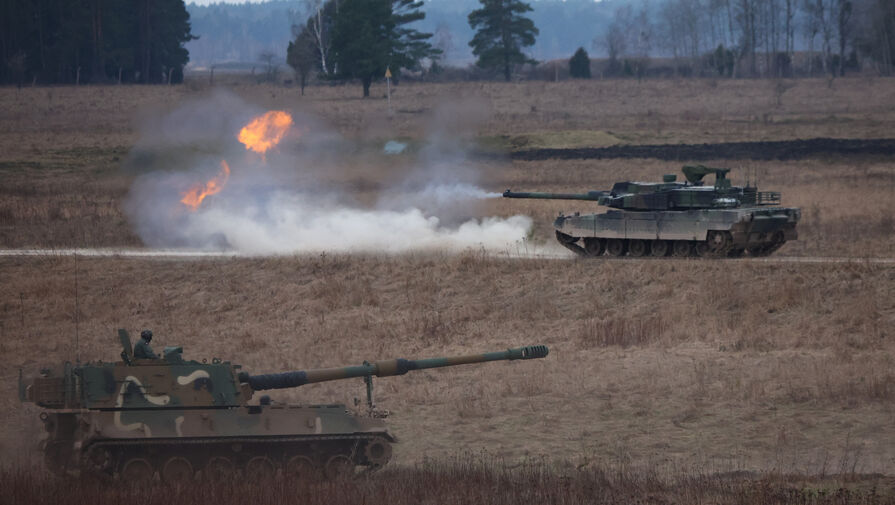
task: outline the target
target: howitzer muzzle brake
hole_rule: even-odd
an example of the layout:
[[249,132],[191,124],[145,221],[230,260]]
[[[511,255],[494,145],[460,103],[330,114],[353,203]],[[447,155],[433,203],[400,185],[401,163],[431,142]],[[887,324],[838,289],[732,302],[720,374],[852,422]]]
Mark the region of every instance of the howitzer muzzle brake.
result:
[[527,346],[516,349],[520,352],[520,356],[514,359],[532,359],[543,358],[547,356],[549,352],[548,346],[543,345],[535,345],[531,346]]

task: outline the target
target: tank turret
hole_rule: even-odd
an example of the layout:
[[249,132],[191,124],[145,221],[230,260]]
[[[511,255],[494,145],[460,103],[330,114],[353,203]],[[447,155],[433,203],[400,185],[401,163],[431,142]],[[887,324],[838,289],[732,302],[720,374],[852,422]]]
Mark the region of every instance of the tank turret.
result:
[[[49,436],[41,443],[48,467],[57,473],[75,475],[87,473],[107,479],[144,480],[158,473],[165,481],[185,481],[198,473],[211,478],[226,478],[240,472],[251,478],[264,478],[280,473],[301,477],[322,474],[331,477],[351,475],[361,468],[376,470],[388,462],[395,439],[381,419],[385,414],[373,407],[373,377],[403,375],[409,371],[501,360],[523,360],[547,357],[546,346],[530,346],[483,354],[415,360],[397,359],[368,362],[355,366],[255,375],[244,372],[239,365],[217,359],[199,361],[183,359],[182,347],[166,347],[159,359],[134,359],[128,332],[118,330],[122,345],[121,362],[95,361],[42,368],[37,376],[27,380],[19,373],[19,399],[47,409],[39,415]],[[362,413],[352,413],[343,405],[289,405],[271,401],[265,394],[258,403],[251,401],[255,392],[351,378],[363,378],[366,384],[368,409]]]
[[[780,192],[758,192],[755,186],[733,186],[726,176],[730,169],[706,167],[701,165],[687,165],[682,168],[686,182],[678,182],[673,174],[665,175],[662,182],[617,182],[610,191],[589,191],[585,193],[554,193],[505,191],[503,196],[509,198],[576,200],[594,201],[601,205],[612,208],[633,211],[651,211],[732,208],[743,206],[755,206],[776,205],[780,203]],[[705,186],[702,178],[713,173],[716,181],[712,186]]]
[[[796,225],[801,216],[800,209],[779,207],[781,200],[780,192],[760,192],[753,185],[733,186],[727,176],[731,169],[707,167],[702,165],[688,165],[681,168],[686,180],[680,183],[674,174],[664,175],[662,182],[618,182],[608,191],[590,191],[583,193],[504,192],[506,198],[573,200],[593,201],[612,210],[606,213],[568,216],[560,215],[554,223],[557,238],[561,244],[578,254],[586,256],[602,256],[605,252],[612,256],[685,256],[696,255],[706,257],[738,256],[747,251],[756,257],[771,254],[786,242],[797,238]],[[714,174],[714,185],[705,185],[703,178]]]

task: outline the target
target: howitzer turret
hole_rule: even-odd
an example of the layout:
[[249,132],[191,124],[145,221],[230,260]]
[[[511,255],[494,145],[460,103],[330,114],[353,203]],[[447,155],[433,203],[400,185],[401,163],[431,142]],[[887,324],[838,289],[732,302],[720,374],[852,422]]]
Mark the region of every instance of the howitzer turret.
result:
[[[504,192],[503,197],[532,199],[585,200],[615,209],[602,214],[575,214],[571,216],[559,215],[554,224],[557,238],[561,244],[578,254],[586,256],[602,256],[605,252],[612,256],[692,256],[713,257],[738,256],[747,251],[756,257],[771,254],[786,242],[797,238],[796,226],[801,214],[799,209],[779,207],[781,197],[779,192],[759,192],[755,186],[733,186],[727,176],[729,169],[690,165],[682,167],[686,182],[678,182],[675,175],[665,175],[662,182],[618,182],[608,191],[590,191],[582,193]],[[703,180],[706,175],[715,175],[714,185],[705,185]]]
[[[48,409],[40,414],[49,436],[42,444],[48,466],[57,473],[76,475],[85,473],[109,479],[144,480],[158,473],[163,480],[174,482],[190,479],[197,473],[210,478],[228,478],[240,472],[254,480],[280,473],[297,478],[321,474],[331,477],[351,475],[359,468],[378,469],[389,461],[395,438],[388,430],[373,404],[372,378],[404,374],[408,371],[500,360],[521,360],[547,357],[546,346],[531,346],[484,354],[416,360],[394,359],[341,368],[318,369],[252,376],[230,362],[213,359],[209,362],[183,359],[181,347],[167,347],[160,359],[134,359],[127,331],[118,330],[123,348],[121,362],[66,363],[41,369],[39,376],[27,381],[20,376],[19,387],[20,400]],[[289,405],[271,401],[265,394],[257,404],[251,401],[255,391],[290,388],[312,383],[361,377],[366,381],[368,406],[366,413],[352,413],[343,405]]]

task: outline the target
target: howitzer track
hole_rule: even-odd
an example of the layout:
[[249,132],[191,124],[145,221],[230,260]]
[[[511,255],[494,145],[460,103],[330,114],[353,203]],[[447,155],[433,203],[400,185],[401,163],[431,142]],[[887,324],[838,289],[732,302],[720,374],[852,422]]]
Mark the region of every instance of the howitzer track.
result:
[[[317,476],[321,473],[331,479],[355,474],[355,466],[365,466],[368,471],[376,471],[387,463],[391,455],[391,441],[381,434],[367,433],[347,435],[320,435],[265,437],[210,437],[194,438],[122,439],[103,440],[92,443],[82,453],[82,467],[92,475],[103,479],[142,480],[151,479],[157,470],[163,480],[189,480],[201,471],[203,478],[216,479],[242,472],[256,479],[273,477],[281,471],[294,477],[297,472],[296,464],[300,464],[303,476]],[[174,462],[177,471],[171,470]],[[133,471],[135,464],[140,471]]]
[[793,160],[824,156],[895,156],[895,139],[853,139],[813,138],[807,139],[769,141],[733,142],[693,144],[619,145],[597,148],[535,149],[511,152],[509,156],[513,159],[535,161],[551,159],[610,159],[651,158],[670,161],[692,160],[698,161],[725,159],[780,160]]

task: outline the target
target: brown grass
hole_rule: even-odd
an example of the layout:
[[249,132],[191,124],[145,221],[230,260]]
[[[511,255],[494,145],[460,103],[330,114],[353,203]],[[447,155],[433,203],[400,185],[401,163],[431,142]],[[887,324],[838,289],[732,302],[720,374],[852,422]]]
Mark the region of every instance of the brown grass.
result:
[[[370,155],[387,138],[422,138],[430,132],[441,103],[475,99],[477,108],[490,111],[483,121],[463,131],[479,138],[525,134],[532,145],[602,145],[609,137],[624,142],[684,142],[782,139],[827,136],[859,138],[890,136],[895,120],[888,105],[895,99],[888,79],[837,79],[832,89],[822,80],[798,80],[785,94],[782,107],[766,100],[772,85],[763,81],[656,81],[639,84],[623,81],[508,84],[495,83],[404,85],[396,95],[396,115],[383,115],[381,101],[356,99],[354,87],[318,87],[302,99],[294,89],[236,85],[232,91],[258,106],[310,111],[327,126],[354,142],[361,151],[321,162],[316,173],[303,175],[356,195],[359,202],[372,203],[390,181],[400,181],[413,160]],[[120,207],[135,174],[120,169],[146,120],[208,93],[201,85],[176,87],[112,87],[0,89],[0,178],[0,246],[85,247],[141,245]],[[785,204],[803,208],[802,240],[786,246],[779,254],[806,256],[888,256],[895,245],[895,223],[888,200],[895,190],[895,170],[890,160],[877,158],[834,158],[784,162],[714,162],[735,169],[733,176],[742,183],[748,173],[755,173],[762,189],[783,191]],[[618,180],[656,180],[661,174],[678,172],[680,164],[650,160],[566,161],[550,160],[542,162],[478,162],[475,167],[483,186],[496,192],[504,189],[569,191],[606,188]],[[528,202],[515,200],[490,202],[479,210],[486,215],[530,214],[535,220],[535,241],[552,243],[551,221],[559,211],[597,212],[598,207],[572,202]],[[715,111],[694,117],[693,110]]]
[[[784,204],[802,207],[801,240],[785,245],[780,256],[851,256],[851,263],[811,264],[740,261],[582,261],[489,257],[481,254],[329,255],[259,259],[156,260],[53,257],[0,259],[0,380],[7,385],[0,397],[0,456],[34,460],[38,409],[18,404],[13,386],[17,369],[72,358],[76,323],[82,359],[116,359],[115,327],[154,329],[159,345],[183,344],[188,357],[229,358],[255,373],[359,363],[365,359],[439,356],[544,342],[552,347],[547,360],[432,371],[377,381],[378,402],[391,411],[390,425],[401,440],[395,455],[396,471],[362,486],[315,495],[351,503],[390,487],[408,491],[418,502],[440,501],[409,482],[456,484],[458,470],[441,466],[433,482],[415,465],[456,455],[458,449],[484,450],[511,465],[536,457],[558,466],[586,459],[598,467],[613,462],[641,469],[657,464],[686,469],[765,470],[780,474],[895,473],[893,333],[895,326],[895,268],[861,261],[865,257],[892,257],[895,236],[890,199],[895,190],[895,166],[887,159],[845,158],[733,164],[738,182],[754,169],[762,189],[783,191]],[[607,131],[625,141],[709,141],[827,136],[885,137],[893,130],[892,87],[882,78],[797,82],[775,106],[770,84],[760,81],[604,82],[403,86],[397,91],[395,116],[384,120],[382,100],[356,100],[354,87],[313,88],[307,100],[286,88],[237,87],[235,91],[262,106],[314,110],[341,134],[360,143],[394,136],[421,137],[433,111],[446,96],[483,96],[493,111],[476,136],[536,134],[539,141],[566,142],[565,131]],[[136,137],[135,120],[141,110],[170,108],[207,90],[188,87],[0,89],[0,247],[140,246],[120,208],[133,177],[119,168]],[[621,179],[653,180],[680,167],[653,160],[618,161],[481,162],[477,166],[486,189],[599,190]],[[330,183],[369,203],[408,167],[364,152],[335,160],[360,169],[331,171]],[[774,503],[799,499],[761,481],[743,484],[742,495],[723,487],[694,488],[666,482],[656,496],[670,501]],[[536,222],[529,247],[554,247],[551,223],[557,212],[597,210],[576,202],[515,201],[496,199],[475,210],[475,215],[529,214]],[[278,399],[299,402],[347,402],[363,395],[360,381],[342,381],[282,392]],[[547,472],[538,478],[557,493],[540,500],[576,502],[591,481]],[[6,473],[2,476],[61,497],[73,489]],[[485,489],[503,478],[499,467],[476,474]],[[652,501],[649,487],[606,487]],[[465,501],[489,501],[475,494]]]
[[138,487],[124,483],[108,484],[52,478],[35,469],[0,468],[0,484],[3,488],[3,500],[22,505],[65,502],[98,505],[127,503],[136,505],[217,503],[223,505],[251,503],[259,505],[288,503],[317,504],[345,504],[388,503],[398,505],[426,503],[453,504],[608,504],[627,503],[650,504],[700,504],[704,503],[769,505],[794,503],[851,505],[892,503],[895,498],[892,480],[879,476],[848,473],[806,479],[802,476],[743,472],[709,473],[696,471],[684,475],[679,469],[655,467],[640,469],[623,464],[595,466],[585,460],[554,468],[536,460],[514,465],[480,454],[466,454],[461,457],[381,472],[375,476],[347,481],[296,481],[277,478],[262,482],[230,481],[222,483],[200,482],[175,489],[157,482]]
[[[538,343],[551,345],[551,356],[544,361],[487,365],[421,373],[377,381],[378,401],[393,412],[390,422],[402,441],[395,454],[399,465],[450,454],[459,447],[484,448],[510,460],[532,455],[560,459],[594,453],[607,458],[621,441],[633,462],[644,463],[657,457],[671,461],[710,463],[737,455],[748,468],[777,468],[783,471],[819,471],[826,458],[842,458],[848,445],[861,448],[858,471],[888,471],[895,448],[888,425],[895,400],[895,374],[892,367],[895,268],[861,263],[823,265],[685,261],[609,262],[501,259],[470,255],[330,256],[248,260],[165,260],[57,258],[0,259],[0,351],[11,382],[16,368],[73,357],[76,318],[83,359],[115,359],[114,327],[152,327],[160,345],[183,344],[190,358],[231,358],[253,373],[356,364],[366,359],[439,356]],[[9,387],[0,414],[4,450],[23,449],[39,436],[33,423],[37,409],[19,407]],[[276,394],[283,401],[350,403],[363,394],[360,382],[343,380]]]

